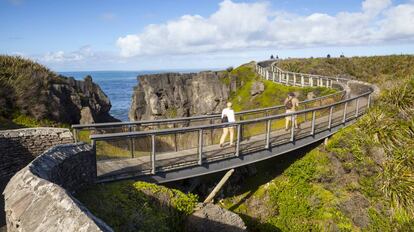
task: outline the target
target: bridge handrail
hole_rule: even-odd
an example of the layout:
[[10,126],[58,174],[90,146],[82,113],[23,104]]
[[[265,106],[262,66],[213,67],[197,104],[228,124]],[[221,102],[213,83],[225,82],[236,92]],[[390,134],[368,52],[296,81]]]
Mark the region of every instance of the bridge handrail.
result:
[[[104,123],[82,124],[78,124],[72,125],[73,130],[74,129],[98,128],[103,128],[107,127],[118,126],[137,125],[148,124],[162,123],[175,122],[187,121],[191,120],[220,118],[222,114],[213,114],[209,115],[203,115],[197,116],[166,119],[148,120],[138,121],[122,122]],[[247,110],[236,112],[235,111],[235,115],[240,115],[252,113],[257,113],[272,110],[284,108],[284,105],[279,105],[257,109]],[[299,102],[299,104],[304,104],[312,102],[316,102],[330,97],[342,95],[346,93],[343,89],[342,91],[323,96],[312,99],[306,100]]]
[[124,138],[139,137],[151,135],[169,134],[172,132],[182,132],[197,131],[201,129],[213,129],[240,125],[278,119],[290,116],[308,113],[334,107],[338,105],[368,96],[373,92],[371,91],[364,92],[365,93],[327,105],[311,108],[294,112],[268,116],[259,118],[244,120],[239,121],[231,123],[221,123],[209,125],[193,126],[186,127],[180,128],[175,128],[155,130],[132,132],[111,133],[105,134],[92,134],[89,139],[99,141],[104,140],[108,140],[116,138]]

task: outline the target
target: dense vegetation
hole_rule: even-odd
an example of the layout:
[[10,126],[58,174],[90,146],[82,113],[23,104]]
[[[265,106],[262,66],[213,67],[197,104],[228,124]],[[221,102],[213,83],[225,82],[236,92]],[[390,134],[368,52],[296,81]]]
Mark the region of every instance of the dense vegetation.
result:
[[47,89],[47,85],[51,85],[55,83],[61,83],[63,79],[45,67],[28,59],[20,57],[6,56],[0,55],[0,128],[27,127],[51,125],[57,125],[59,124],[48,119],[47,115],[48,96],[44,90]]
[[123,181],[109,184],[92,186],[86,189],[76,196],[83,202],[95,215],[102,219],[116,231],[146,231],[150,232],[177,231],[183,231],[185,223],[186,216],[192,213],[197,203],[197,199],[196,195],[190,194],[185,194],[177,190],[168,188],[161,186],[144,182]]
[[[112,121],[117,121],[108,114],[111,107],[110,102],[99,86],[93,83],[92,77],[88,76],[82,81],[56,74],[45,67],[31,60],[16,56],[8,56],[0,55],[0,129],[11,128],[43,126],[65,126],[65,124],[70,124],[79,123],[82,117],[88,121],[93,120],[97,122]],[[82,116],[81,110],[89,108],[89,114]]]
[[[359,58],[286,60],[281,62],[280,67],[293,71],[331,75],[351,75],[359,79],[376,83],[383,89],[381,97],[376,100],[373,108],[355,124],[334,135],[326,147],[320,146],[286,168],[283,173],[266,184],[251,188],[244,188],[235,196],[225,199],[224,206],[240,214],[248,224],[250,231],[361,231],[414,231],[414,87],[414,56],[387,56]],[[257,175],[262,175],[268,171],[265,166]],[[251,179],[244,182],[251,184]]]

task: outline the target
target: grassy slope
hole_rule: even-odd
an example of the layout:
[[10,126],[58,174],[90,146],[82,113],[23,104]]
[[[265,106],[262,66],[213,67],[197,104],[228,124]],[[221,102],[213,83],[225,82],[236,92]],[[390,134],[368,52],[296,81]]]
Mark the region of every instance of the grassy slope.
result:
[[[232,101],[234,110],[237,111],[259,108],[281,105],[289,92],[297,92],[299,95],[299,100],[305,100],[308,93],[312,91],[314,92],[316,96],[322,96],[336,92],[334,90],[322,87],[311,88],[311,87],[304,88],[289,86],[285,86],[261,79],[254,71],[252,64],[246,64],[248,65],[243,65],[233,70],[229,74],[229,76],[235,76],[239,86],[236,92],[231,95],[230,101]],[[250,89],[255,82],[262,82],[264,85],[264,92],[256,96],[252,97],[250,93]]]
[[87,208],[95,215],[102,219],[116,231],[152,231],[156,232],[171,231],[183,231],[185,216],[192,213],[197,201],[196,195],[190,194],[185,194],[177,190],[143,182],[123,181],[101,185],[91,186],[80,193],[76,196],[80,201],[84,202]]
[[[255,191],[240,204],[240,200],[251,190],[245,188],[236,196],[225,199],[224,206],[242,215],[249,224],[249,229],[253,231],[306,231],[312,230],[333,231],[412,231],[414,223],[413,211],[414,203],[414,111],[414,56],[388,56],[386,57],[376,57],[341,59],[312,59],[283,61],[279,66],[292,71],[330,75],[343,74],[354,75],[358,79],[374,82],[384,89],[395,85],[395,89],[383,92],[382,97],[376,101],[374,108],[356,124],[334,135],[326,148],[321,146],[305,155],[301,160],[295,162],[280,175],[267,184],[254,187]],[[262,169],[258,175],[267,172]]]
[[42,115],[47,109],[44,108],[49,100],[47,94],[44,90],[48,84],[55,83],[62,81],[60,77],[45,67],[30,60],[19,57],[0,55],[0,129],[11,129],[25,127],[54,126],[61,127],[68,127],[70,126],[45,119],[36,119],[37,115],[33,115],[29,112],[37,112]]

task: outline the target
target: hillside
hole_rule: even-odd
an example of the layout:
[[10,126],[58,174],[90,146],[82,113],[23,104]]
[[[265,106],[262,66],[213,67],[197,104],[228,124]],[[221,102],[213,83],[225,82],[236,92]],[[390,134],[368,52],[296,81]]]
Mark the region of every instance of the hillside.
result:
[[326,147],[321,145],[293,163],[271,181],[262,185],[255,185],[255,180],[268,173],[272,173],[274,166],[268,163],[258,165],[258,175],[246,179],[238,192],[223,200],[223,206],[241,215],[248,224],[248,228],[252,231],[361,231],[414,231],[414,158],[414,56],[386,56],[384,57],[364,57],[333,59],[305,59],[285,60],[280,62],[280,67],[293,71],[318,74],[348,76],[378,84],[383,90],[380,98],[376,100],[373,108],[355,124],[334,135]]
[[19,57],[0,55],[0,128],[27,127],[53,125],[57,125],[79,123],[81,120],[86,121],[94,121],[101,122],[114,120],[108,113],[111,107],[110,102],[108,98],[98,85],[93,82],[91,76],[85,77],[85,81],[79,81],[55,73],[43,66],[30,60]]

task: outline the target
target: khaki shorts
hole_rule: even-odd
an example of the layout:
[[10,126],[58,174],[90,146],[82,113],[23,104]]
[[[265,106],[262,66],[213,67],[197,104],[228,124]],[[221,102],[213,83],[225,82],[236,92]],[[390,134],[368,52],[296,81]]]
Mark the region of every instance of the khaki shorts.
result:
[[[297,112],[295,110],[286,110],[286,113],[290,113]],[[291,120],[292,116],[286,116],[285,119],[289,121]],[[296,120],[297,115],[293,115],[293,120]]]

